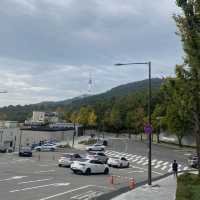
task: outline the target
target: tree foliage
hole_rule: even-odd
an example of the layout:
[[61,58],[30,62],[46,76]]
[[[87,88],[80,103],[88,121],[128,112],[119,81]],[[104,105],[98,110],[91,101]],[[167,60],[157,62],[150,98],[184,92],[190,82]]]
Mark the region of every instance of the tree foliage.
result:
[[179,15],[175,15],[174,18],[177,24],[178,30],[179,30],[178,34],[180,35],[182,41],[184,52],[185,52],[184,65],[178,68],[178,78],[185,82],[188,87],[184,87],[185,94],[189,100],[190,109],[192,112],[191,118],[192,118],[193,125],[192,127],[196,137],[197,150],[197,154],[199,158],[199,164],[198,162],[199,170],[199,176],[200,174],[200,0],[177,0],[177,5],[182,9],[182,13]]

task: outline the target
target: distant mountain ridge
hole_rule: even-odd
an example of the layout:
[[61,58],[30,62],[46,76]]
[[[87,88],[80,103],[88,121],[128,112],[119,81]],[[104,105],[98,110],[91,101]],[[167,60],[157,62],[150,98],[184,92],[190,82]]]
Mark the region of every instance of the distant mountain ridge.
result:
[[[19,105],[15,106],[9,106],[1,108],[0,109],[0,119],[5,120],[10,120],[23,121],[29,117],[31,117],[32,113],[33,110],[46,111],[54,111],[58,109],[69,110],[79,109],[82,105],[91,105],[98,101],[107,100],[114,98],[119,98],[127,95],[130,94],[138,92],[147,91],[148,89],[148,79],[144,80],[121,85],[113,88],[103,93],[98,94],[94,95],[83,95],[73,98],[61,101],[55,102],[44,102],[22,106]],[[157,78],[153,78],[151,82],[152,84],[152,89],[155,90],[159,90],[160,87],[163,81],[162,79]]]

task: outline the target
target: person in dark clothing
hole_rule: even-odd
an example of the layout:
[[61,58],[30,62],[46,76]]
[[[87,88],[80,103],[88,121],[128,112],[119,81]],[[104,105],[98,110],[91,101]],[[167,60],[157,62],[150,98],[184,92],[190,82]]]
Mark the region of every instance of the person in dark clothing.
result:
[[172,165],[172,168],[174,176],[178,177],[177,176],[178,168],[178,164],[177,163],[175,159]]

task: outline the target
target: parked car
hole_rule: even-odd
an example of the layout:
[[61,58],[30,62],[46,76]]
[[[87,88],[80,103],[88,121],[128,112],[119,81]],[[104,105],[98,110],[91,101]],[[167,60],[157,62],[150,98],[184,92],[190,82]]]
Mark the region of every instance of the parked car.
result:
[[190,167],[197,168],[198,166],[198,156],[197,155],[193,155],[189,157],[188,160],[188,164]]
[[89,152],[86,156],[87,159],[93,159],[98,160],[104,163],[107,163],[108,158],[107,154],[106,156],[103,152],[96,151],[98,152],[93,151],[91,152]]
[[32,152],[30,147],[22,147],[19,152],[19,156],[23,156],[32,157]]
[[129,161],[124,157],[110,157],[107,162],[108,166],[117,167],[121,167],[119,168],[125,167],[129,167]]
[[6,153],[7,152],[7,148],[6,147],[1,145],[0,148],[0,153]]
[[56,145],[52,144],[44,144],[40,146],[36,146],[34,149],[37,151],[55,151],[57,149]]
[[71,170],[75,173],[79,173],[89,175],[93,173],[93,174],[100,173],[109,174],[109,169],[108,165],[105,164],[98,160],[96,160],[82,159],[78,161],[74,161],[71,165]]
[[58,162],[58,166],[61,167],[71,167],[69,166],[73,163],[72,162],[78,159],[82,158],[79,154],[75,153],[63,153],[61,157],[59,158]]
[[89,151],[104,151],[105,150],[105,146],[101,144],[97,144],[99,143],[95,144],[91,146],[86,147],[86,150]]

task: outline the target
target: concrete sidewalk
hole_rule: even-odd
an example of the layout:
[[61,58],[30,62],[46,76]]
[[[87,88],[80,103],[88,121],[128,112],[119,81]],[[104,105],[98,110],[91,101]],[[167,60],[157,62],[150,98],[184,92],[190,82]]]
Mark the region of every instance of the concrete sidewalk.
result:
[[153,185],[151,186],[146,185],[139,187],[134,190],[130,191],[112,199],[113,200],[128,200],[132,199],[143,200],[175,200],[176,192],[176,178],[172,177],[174,176],[172,175],[168,177],[160,180],[158,181],[153,182]]

